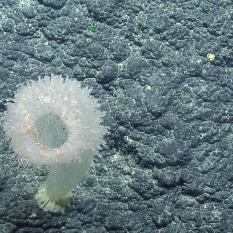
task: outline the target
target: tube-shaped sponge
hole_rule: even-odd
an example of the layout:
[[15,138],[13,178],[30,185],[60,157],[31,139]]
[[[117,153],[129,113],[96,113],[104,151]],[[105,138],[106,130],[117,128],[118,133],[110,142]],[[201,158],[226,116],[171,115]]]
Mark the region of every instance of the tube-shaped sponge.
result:
[[69,197],[68,192],[79,183],[87,172],[93,160],[95,154],[98,154],[99,145],[104,144],[103,135],[107,132],[107,128],[100,124],[105,113],[99,111],[99,105],[96,99],[90,96],[90,89],[82,89],[79,81],[67,79],[64,81],[61,76],[52,75],[51,77],[47,76],[43,79],[39,78],[39,81],[31,81],[31,84],[21,87],[15,94],[15,98],[10,101],[7,105],[8,109],[4,116],[4,128],[7,138],[10,139],[10,145],[19,156],[19,158],[24,165],[30,164],[39,165],[50,165],[50,169],[49,176],[44,187],[41,188],[35,197],[41,207],[45,210],[57,211],[61,209],[63,204],[67,204]]

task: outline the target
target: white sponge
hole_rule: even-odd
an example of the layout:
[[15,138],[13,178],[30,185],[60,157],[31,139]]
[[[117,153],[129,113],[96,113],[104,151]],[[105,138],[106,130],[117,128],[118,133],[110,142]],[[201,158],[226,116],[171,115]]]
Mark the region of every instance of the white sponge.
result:
[[103,135],[107,132],[107,128],[101,125],[102,117],[105,113],[99,111],[97,100],[90,96],[90,89],[82,89],[78,81],[66,78],[65,82],[61,76],[52,75],[51,77],[47,76],[43,79],[39,78],[39,81],[31,81],[31,84],[24,86],[15,93],[15,98],[10,101],[7,105],[8,109],[4,116],[4,130],[12,148],[19,156],[19,158],[24,165],[30,164],[39,165],[51,165],[48,179],[44,185],[35,196],[41,208],[52,211],[60,211],[69,203],[70,195],[69,191],[74,188],[80,182],[87,172],[93,160],[95,154],[98,154],[98,149],[100,144],[104,144]]

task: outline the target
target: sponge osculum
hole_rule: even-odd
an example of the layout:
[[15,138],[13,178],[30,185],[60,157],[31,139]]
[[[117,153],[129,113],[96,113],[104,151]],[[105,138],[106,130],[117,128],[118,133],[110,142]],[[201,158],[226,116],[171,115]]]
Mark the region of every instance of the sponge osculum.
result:
[[[101,125],[102,118],[106,113],[98,111],[99,105],[96,99],[90,96],[90,89],[86,88],[82,89],[80,84],[77,80],[73,80],[66,78],[65,82],[61,76],[52,75],[52,76],[45,76],[43,80],[40,76],[38,81],[33,81],[29,84],[20,88],[15,94],[15,98],[6,104],[8,109],[4,115],[4,129],[6,136],[10,140],[10,145],[19,156],[20,160],[25,164],[31,163],[49,165],[55,164],[68,163],[73,159],[79,159],[80,163],[84,159],[82,155],[85,150],[92,151],[91,156],[88,160],[92,161],[95,153],[98,154],[99,144],[104,144],[103,135],[107,132],[107,128]],[[51,140],[59,133],[64,137],[63,141],[52,146]],[[39,133],[39,129],[42,132],[46,127],[48,132],[44,132],[45,137],[42,140],[42,133]],[[45,120],[51,118],[45,128]],[[50,133],[48,125],[51,127]],[[41,120],[43,117],[47,119]],[[62,125],[63,121],[64,127]]]

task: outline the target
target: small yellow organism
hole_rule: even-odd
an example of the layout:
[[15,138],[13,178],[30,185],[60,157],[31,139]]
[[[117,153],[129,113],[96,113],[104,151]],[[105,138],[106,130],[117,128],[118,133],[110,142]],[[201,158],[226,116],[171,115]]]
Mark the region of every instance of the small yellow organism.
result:
[[216,60],[215,59],[215,55],[213,54],[209,54],[208,52],[207,57],[210,61]]
[[174,216],[174,218],[173,223],[176,224],[179,220],[178,216]]

